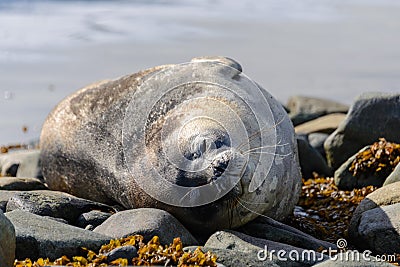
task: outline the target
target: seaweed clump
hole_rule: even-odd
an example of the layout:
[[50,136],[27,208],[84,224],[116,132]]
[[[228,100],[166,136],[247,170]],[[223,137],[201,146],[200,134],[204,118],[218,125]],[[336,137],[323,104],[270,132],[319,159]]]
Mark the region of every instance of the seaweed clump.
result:
[[359,189],[354,189],[351,191],[338,190],[334,182],[334,178],[325,178],[317,177],[313,179],[303,180],[302,190],[296,211],[293,216],[289,217],[288,223],[297,228],[315,237],[326,241],[335,243],[340,238],[348,238],[347,230],[353,213],[360,202],[370,193],[377,189],[377,187],[369,186]]
[[400,144],[389,142],[384,139],[385,138],[380,138],[379,141],[374,143],[366,149],[362,151],[357,154],[349,169],[353,176],[356,177],[362,174],[367,174],[374,175],[379,178],[386,179],[394,169],[400,161]]
[[[64,256],[52,262],[48,259],[40,258],[34,262],[30,259],[26,259],[22,261],[15,260],[14,267],[42,267],[50,265],[57,266],[88,267],[123,266],[133,265],[136,266],[154,266],[154,265],[187,267],[196,266],[205,266],[216,267],[217,256],[209,252],[204,253],[199,247],[193,252],[189,251],[185,252],[180,238],[175,238],[170,246],[161,246],[158,236],[154,236],[147,244],[143,243],[143,236],[139,235],[129,236],[129,237],[111,240],[108,244],[102,246],[97,254],[93,251],[83,247],[82,250],[87,256],[75,256],[70,259]],[[122,246],[136,246],[138,253],[137,257],[132,259],[120,258],[108,263],[106,253]]]

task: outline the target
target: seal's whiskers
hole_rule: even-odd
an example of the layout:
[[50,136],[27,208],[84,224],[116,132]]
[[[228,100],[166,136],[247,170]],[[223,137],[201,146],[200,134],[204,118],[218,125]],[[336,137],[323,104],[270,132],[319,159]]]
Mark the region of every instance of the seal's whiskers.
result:
[[249,136],[248,135],[248,140],[242,143],[237,146],[237,149],[239,149],[244,145],[251,142],[255,138],[259,135],[264,132],[268,132],[270,130],[275,128],[281,124],[285,119],[285,116],[283,116],[276,124],[272,126],[268,125],[266,125],[257,131],[256,131]]

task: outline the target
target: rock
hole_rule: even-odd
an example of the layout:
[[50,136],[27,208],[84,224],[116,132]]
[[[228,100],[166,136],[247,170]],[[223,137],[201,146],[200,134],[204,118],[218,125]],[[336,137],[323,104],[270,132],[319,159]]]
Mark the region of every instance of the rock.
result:
[[327,155],[328,164],[335,170],[350,157],[364,147],[373,143],[382,137],[391,142],[400,143],[400,127],[397,126],[400,124],[400,94],[370,93],[365,93],[358,97],[347,115],[345,120],[340,125],[336,131],[329,136],[324,145]]
[[139,209],[127,210],[116,213],[99,226],[94,229],[94,232],[103,234],[115,238],[119,238],[137,234],[144,236],[145,241],[149,241],[155,235],[159,236],[161,244],[168,244],[172,243],[173,239],[179,236],[184,245],[198,245],[197,241],[181,223],[166,211],[150,208],[141,208]]
[[41,171],[39,158],[40,156],[40,149],[33,149],[31,150],[19,150],[2,155],[0,155],[0,172],[2,176],[23,177],[43,178]]
[[0,190],[18,190],[22,191],[39,190],[44,190],[48,189],[39,179],[35,178],[29,178],[9,177],[4,177],[0,178]]
[[366,242],[362,244],[377,253],[400,253],[400,203],[379,207],[363,212],[359,220],[357,236]]
[[[0,190],[0,210],[3,210],[1,211],[6,212],[6,206],[10,198],[11,198],[16,194],[20,193],[20,191],[12,191]],[[0,179],[2,179],[1,177]]]
[[103,212],[96,210],[94,210],[89,212],[81,214],[78,219],[76,224],[78,227],[85,228],[89,225],[90,225],[94,228],[100,225],[101,224],[111,216],[111,214],[109,213]]
[[349,169],[356,157],[358,153],[362,152],[369,149],[369,145],[361,150],[351,157],[336,170],[334,174],[335,183],[338,188],[342,190],[351,190],[355,188],[360,188],[371,185],[379,187],[383,186],[384,180],[372,174],[368,173],[361,173],[354,177],[352,173]]
[[85,247],[96,252],[103,244],[109,243],[110,238],[106,236],[76,227],[68,225],[21,210],[16,210],[5,214],[15,227],[17,244],[16,249],[16,259],[23,259],[27,258],[36,259],[40,257],[47,258],[54,260],[64,255],[71,257],[76,255],[80,255],[80,248]]
[[238,231],[254,237],[260,238],[280,243],[286,244],[300,248],[305,249],[312,250],[316,251],[321,248],[328,249],[336,249],[336,245],[330,243],[322,240],[317,239],[292,227],[286,225],[282,223],[276,221],[270,218],[260,216],[253,221],[238,229]]
[[75,197],[66,193],[54,191],[47,191],[39,190],[37,191],[28,191],[15,194],[8,202],[6,209],[8,211],[12,211],[18,209],[24,210],[38,215],[55,217],[65,219],[71,224],[75,224],[79,216],[84,213],[94,210],[100,210],[109,212],[113,212],[113,208],[109,206],[80,198]]
[[400,164],[397,164],[397,165],[393,171],[386,179],[383,185],[385,186],[389,184],[395,183],[400,181]]
[[326,155],[324,147],[324,143],[326,139],[327,139],[329,135],[325,133],[312,133],[308,135],[308,140],[310,145],[322,155],[325,160],[326,156]]
[[376,253],[390,253],[395,252],[400,253],[400,226],[399,222],[400,206],[400,181],[383,187],[368,195],[358,206],[353,214],[349,227],[349,236],[355,245],[361,249],[369,249]]
[[[297,265],[283,264],[279,265],[280,262],[276,259],[271,259],[273,260],[266,259],[262,261],[257,258],[256,254],[252,253],[247,253],[235,250],[229,249],[220,249],[216,248],[200,247],[203,252],[211,251],[210,252],[218,255],[217,264],[222,264],[219,266],[242,266],[261,267],[268,266],[272,267],[285,266],[295,266]],[[194,251],[198,246],[194,246],[192,247],[185,247],[183,251]]]
[[12,224],[3,213],[0,209],[0,266],[5,267],[12,267],[14,262],[15,257],[16,239],[14,227]]
[[339,113],[336,113],[332,114],[326,115],[308,122],[301,124],[295,127],[295,132],[298,134],[302,133],[305,134],[315,133],[317,132],[330,134],[333,133],[344,120],[346,116],[347,115]]
[[135,246],[122,246],[117,248],[116,248],[109,252],[105,254],[104,254],[107,258],[107,263],[111,263],[111,262],[120,258],[125,258],[129,261],[133,258],[137,257],[138,255],[137,250]]
[[328,114],[335,113],[347,113],[349,106],[345,105],[329,100],[303,96],[294,96],[290,97],[286,106],[290,111],[289,115],[295,126],[300,124],[317,118]]
[[313,148],[305,139],[301,138],[297,138],[299,158],[302,175],[305,178],[309,178],[313,177],[313,171],[321,175],[330,176],[332,175],[332,171],[328,166],[325,160],[320,153]]
[[363,253],[357,253],[354,251],[348,251],[346,252],[342,252],[336,255],[334,255],[329,259],[313,266],[318,267],[334,267],[338,266],[349,267],[366,267],[385,266],[389,267],[394,265],[384,262],[380,261],[376,258],[367,253],[363,257]]
[[[281,250],[285,252],[282,253],[287,256],[286,258],[289,262],[289,253],[301,255],[305,250],[300,248],[264,239],[252,237],[245,234],[229,230],[224,231],[220,231],[213,234],[207,241],[204,246],[206,248],[231,249],[229,250],[238,251],[255,255],[263,254],[262,258],[264,256],[281,266],[283,260],[279,259],[279,257],[284,258],[282,254],[278,255],[277,252]],[[290,266],[308,266],[327,258],[319,253],[314,251],[316,257],[294,259],[290,262]]]

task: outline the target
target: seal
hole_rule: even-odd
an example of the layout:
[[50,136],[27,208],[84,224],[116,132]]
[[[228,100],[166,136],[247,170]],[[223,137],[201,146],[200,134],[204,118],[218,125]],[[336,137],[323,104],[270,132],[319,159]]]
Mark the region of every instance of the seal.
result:
[[280,221],[292,212],[300,194],[301,178],[294,129],[283,107],[265,90],[242,73],[242,67],[234,60],[223,57],[201,57],[182,64],[159,66],[113,80],[103,81],[86,87],[69,96],[57,105],[47,118],[43,126],[40,141],[42,170],[45,181],[51,189],[63,191],[81,197],[109,204],[117,203],[128,209],[144,207],[158,208],[170,212],[190,230],[200,233],[210,233],[219,229],[240,227],[261,214]]

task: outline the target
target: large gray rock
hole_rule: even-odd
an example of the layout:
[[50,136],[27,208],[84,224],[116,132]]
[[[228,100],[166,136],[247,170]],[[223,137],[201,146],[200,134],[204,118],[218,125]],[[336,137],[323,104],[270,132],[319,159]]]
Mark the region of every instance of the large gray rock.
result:
[[308,141],[303,138],[297,138],[299,157],[302,175],[305,178],[309,178],[313,177],[313,171],[321,175],[328,176],[332,176],[332,170],[328,166],[325,160],[322,155],[309,144]]
[[44,190],[48,189],[42,182],[42,181],[36,178],[30,178],[10,177],[2,177],[0,180],[0,190],[18,190],[22,191],[39,190]]
[[400,212],[400,181],[383,187],[370,194],[359,204],[354,213],[350,223],[348,233],[354,244],[358,246],[361,249],[369,249],[376,253],[391,253],[393,252],[400,253],[400,220],[399,216]]
[[363,173],[365,172],[360,173],[356,176],[353,176],[353,172],[349,171],[349,169],[356,158],[357,154],[369,149],[370,146],[367,146],[355,154],[351,157],[345,162],[335,171],[334,176],[335,183],[338,188],[342,190],[351,190],[355,188],[360,188],[371,185],[374,186],[381,187],[385,180],[377,176],[372,173]]
[[400,94],[366,93],[358,97],[351,107],[345,120],[334,133],[332,133],[326,141],[324,146],[327,154],[328,164],[335,169],[336,169],[350,157],[362,148],[375,142],[382,137],[391,142],[400,142],[400,115]]
[[286,106],[290,111],[289,115],[295,126],[300,124],[317,118],[328,114],[335,113],[347,113],[349,107],[346,105],[332,101],[324,99],[317,98],[304,96],[294,96],[290,97]]
[[9,199],[6,209],[8,211],[12,211],[18,209],[30,212],[39,215],[65,219],[71,224],[75,224],[79,216],[84,213],[94,210],[100,210],[108,212],[114,212],[113,208],[109,206],[73,196],[62,192],[37,190],[39,191],[29,191],[16,194]]
[[385,186],[389,184],[395,183],[400,181],[400,164],[397,164],[397,165],[393,171],[386,179],[383,185]]
[[[289,253],[295,253],[299,255],[306,253],[304,249],[264,239],[254,237],[234,231],[228,230],[230,231],[219,231],[212,235],[207,241],[203,247],[208,248],[228,249],[247,253],[251,253],[256,256],[261,251],[261,258],[266,257],[266,259],[272,259],[274,263],[276,263],[281,266],[305,266],[309,266],[328,258],[315,251],[314,250],[315,256],[293,259],[289,260]],[[281,250],[284,251],[284,255],[276,253]],[[279,259],[279,257],[285,258],[286,257],[287,261]]]
[[5,214],[15,227],[17,244],[16,249],[16,259],[23,259],[27,258],[36,259],[40,257],[47,258],[54,260],[64,255],[68,257],[79,255],[81,247],[85,247],[91,250],[96,251],[104,244],[108,243],[111,238],[97,233],[68,225],[21,210],[16,210]]
[[336,245],[330,243],[316,238],[311,236],[296,229],[292,227],[276,221],[270,218],[260,216],[260,217],[240,228],[237,230],[251,236],[268,240],[293,246],[304,249],[312,250],[316,251],[321,248],[328,249],[336,249]]
[[6,218],[6,217],[0,209],[0,266],[5,267],[12,267],[14,262],[15,257],[16,239],[14,227],[10,221]]
[[42,178],[40,163],[40,149],[33,149],[31,150],[19,150],[7,153],[7,154],[0,155],[0,172],[2,176],[25,177]]
[[159,236],[161,244],[168,244],[172,243],[173,239],[177,237],[180,237],[184,245],[197,245],[198,243],[196,239],[191,234],[179,221],[166,211],[150,208],[143,208],[139,209],[129,210],[119,212],[113,215],[100,225],[94,229],[94,232],[103,234],[115,238],[119,238],[137,234],[143,235],[146,241],[148,241],[154,236]]

